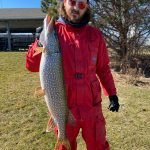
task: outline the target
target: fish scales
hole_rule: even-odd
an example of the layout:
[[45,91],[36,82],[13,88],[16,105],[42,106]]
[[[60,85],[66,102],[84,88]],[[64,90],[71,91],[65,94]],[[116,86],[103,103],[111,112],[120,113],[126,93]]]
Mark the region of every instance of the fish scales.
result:
[[58,138],[61,139],[66,139],[65,128],[67,118],[67,114],[68,112],[66,99],[65,90],[63,79],[63,73],[61,55],[57,39],[56,40],[55,30],[51,30],[53,31],[51,33],[47,33],[47,41],[45,47],[46,50],[45,53],[42,53],[41,61],[40,66],[40,80],[42,89],[46,90],[45,91],[45,95],[44,97],[49,110],[55,122],[58,126]]

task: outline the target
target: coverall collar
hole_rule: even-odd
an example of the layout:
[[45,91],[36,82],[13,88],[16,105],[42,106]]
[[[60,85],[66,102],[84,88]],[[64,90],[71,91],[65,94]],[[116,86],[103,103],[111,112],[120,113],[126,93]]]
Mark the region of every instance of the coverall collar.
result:
[[62,16],[61,15],[57,21],[62,22],[60,23],[71,25],[72,27],[79,28],[83,27],[88,24],[89,20],[89,18],[88,14],[85,14],[83,18],[80,23],[75,23],[70,21],[64,17]]

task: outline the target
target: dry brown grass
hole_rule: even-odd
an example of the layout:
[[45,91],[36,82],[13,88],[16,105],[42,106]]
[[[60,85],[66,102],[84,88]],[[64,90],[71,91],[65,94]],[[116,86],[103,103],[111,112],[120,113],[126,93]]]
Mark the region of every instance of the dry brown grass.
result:
[[[33,93],[35,87],[39,86],[39,78],[37,73],[29,73],[25,68],[25,53],[12,52],[1,52],[0,55],[0,146],[0,150],[53,150],[56,140],[54,134],[44,134],[48,118],[47,112],[47,108],[42,98],[34,99]],[[149,150],[150,148],[150,106],[150,85],[135,86],[127,82],[127,76],[124,76],[114,73],[114,77],[117,85],[119,99],[121,104],[120,111],[116,113],[109,112],[107,109],[108,103],[108,99],[105,97],[103,97],[103,111],[106,119],[107,125],[107,136],[112,150]],[[86,150],[84,143],[80,135],[78,138],[78,150]],[[140,80],[143,82],[149,82],[141,78]]]

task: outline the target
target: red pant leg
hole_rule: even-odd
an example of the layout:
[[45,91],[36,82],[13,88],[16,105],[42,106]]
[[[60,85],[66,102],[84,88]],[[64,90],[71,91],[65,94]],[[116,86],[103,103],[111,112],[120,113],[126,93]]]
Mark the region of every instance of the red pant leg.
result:
[[[76,139],[78,135],[80,128],[80,122],[78,121],[76,121],[76,125],[74,126],[73,126],[69,124],[66,125],[66,131],[67,137],[69,141],[71,146],[71,150],[77,150],[77,144]],[[63,145],[61,146],[60,146],[59,150],[67,150]],[[56,128],[56,131],[55,129],[57,135],[58,131]]]
[[92,120],[87,120],[83,122],[82,123],[82,135],[86,143],[87,149],[88,150],[110,150],[109,145],[106,139],[106,133],[105,124],[105,120],[102,114],[102,113],[94,117],[94,115]]

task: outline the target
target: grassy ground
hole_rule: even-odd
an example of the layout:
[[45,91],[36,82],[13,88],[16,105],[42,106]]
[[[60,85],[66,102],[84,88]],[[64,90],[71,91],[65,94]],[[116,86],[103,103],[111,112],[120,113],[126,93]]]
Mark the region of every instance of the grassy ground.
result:
[[[39,78],[37,73],[29,73],[25,68],[25,53],[9,52],[1,52],[0,55],[0,146],[0,150],[53,150],[56,140],[54,134],[46,134],[44,133],[48,118],[47,112],[47,108],[43,99],[44,98],[34,98],[33,93],[35,87],[39,86]],[[112,150],[150,150],[150,86],[140,86],[136,87],[126,83],[124,77],[114,74],[115,79],[121,106],[119,113],[112,113],[107,110],[108,101],[106,97],[103,100],[103,109],[107,124],[107,136]],[[78,150],[86,150],[85,145],[80,135],[79,134],[78,141]]]

